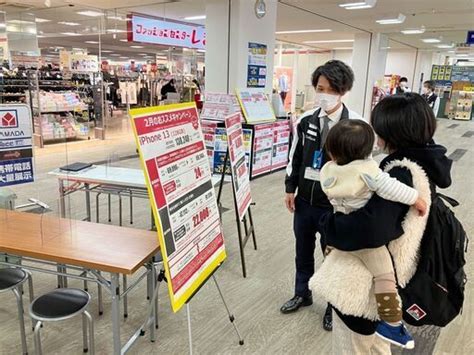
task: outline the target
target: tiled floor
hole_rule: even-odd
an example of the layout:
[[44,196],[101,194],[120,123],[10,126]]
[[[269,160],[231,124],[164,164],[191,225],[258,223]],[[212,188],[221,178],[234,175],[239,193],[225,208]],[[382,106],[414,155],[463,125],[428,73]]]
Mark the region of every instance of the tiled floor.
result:
[[[191,302],[194,348],[195,354],[329,354],[331,334],[321,329],[321,317],[324,310],[324,302],[317,299],[314,305],[295,314],[285,316],[280,314],[279,307],[292,293],[294,266],[294,241],[291,217],[283,206],[283,171],[251,182],[253,199],[256,203],[254,214],[259,250],[253,251],[249,242],[247,249],[248,279],[242,279],[233,210],[223,214],[223,222],[229,258],[216,275],[245,340],[245,346],[239,346],[215,287],[212,283],[207,283]],[[59,166],[76,161],[96,162],[103,161],[116,165],[139,168],[138,159],[129,157],[136,155],[131,130],[126,121],[116,121],[117,132],[104,141],[77,142],[47,147],[36,153],[37,182],[14,189],[18,196],[18,204],[25,202],[28,197],[35,197],[49,204],[53,214],[57,214],[57,183],[55,178],[46,173]],[[445,192],[462,203],[456,212],[469,234],[473,236],[474,226],[473,213],[474,137],[462,136],[468,131],[474,131],[473,122],[454,122],[441,119],[435,141],[447,146],[449,154],[461,150],[466,150],[453,165],[453,186]],[[464,313],[444,329],[420,329],[416,331],[418,345],[412,354],[454,354],[465,355],[474,353],[474,286],[468,282]],[[131,350],[130,354],[187,354],[188,342],[186,315],[184,311],[172,314],[164,286],[160,291],[160,326],[157,343],[151,344],[145,336]],[[80,329],[80,319],[47,325],[42,329],[44,354],[78,354],[82,352]],[[0,294],[0,354],[16,354],[20,352],[16,307],[13,294]],[[106,297],[104,316],[97,317],[96,287],[92,287],[91,292],[94,300],[91,308],[96,324],[96,345],[98,354],[111,354],[110,314]],[[122,322],[123,340],[141,323],[145,309],[145,285],[129,295],[129,318]],[[137,201],[134,228],[149,228],[149,209],[146,201]],[[57,285],[54,276],[34,273],[35,289],[37,295],[52,289]],[[84,218],[83,196],[77,194],[70,201],[73,218]],[[224,207],[233,207],[230,185],[225,185],[223,199]],[[474,273],[472,251],[468,255],[467,273],[471,280]],[[28,328],[29,349],[33,353],[33,337]],[[117,205],[114,199],[113,223],[117,223]],[[78,281],[70,281],[71,286],[82,287]],[[107,223],[104,212],[100,222]],[[317,251],[317,262],[321,263],[321,257]],[[104,198],[100,206],[106,206]],[[128,218],[126,209],[124,220]]]

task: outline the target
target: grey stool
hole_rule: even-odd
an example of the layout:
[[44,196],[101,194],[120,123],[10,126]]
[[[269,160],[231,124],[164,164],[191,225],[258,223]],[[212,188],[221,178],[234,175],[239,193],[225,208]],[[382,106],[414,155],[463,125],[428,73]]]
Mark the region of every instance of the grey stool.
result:
[[0,270],[0,294],[11,290],[14,294],[17,300],[18,314],[19,319],[22,349],[23,354],[28,354],[25,329],[24,318],[24,313],[22,295],[22,286],[27,280],[29,283],[30,301],[33,297],[33,289],[31,275],[23,269],[17,268],[5,268]]
[[[59,321],[69,319],[77,315],[82,314],[83,335],[83,352],[89,352],[94,355],[94,335],[93,320],[91,316],[86,310],[89,304],[91,298],[88,292],[79,289],[69,288],[61,288],[38,297],[31,303],[29,312],[32,319],[37,321],[34,331],[35,350],[37,355],[42,355],[40,335],[40,329],[43,322]],[[87,327],[89,328],[89,340],[88,342]]]

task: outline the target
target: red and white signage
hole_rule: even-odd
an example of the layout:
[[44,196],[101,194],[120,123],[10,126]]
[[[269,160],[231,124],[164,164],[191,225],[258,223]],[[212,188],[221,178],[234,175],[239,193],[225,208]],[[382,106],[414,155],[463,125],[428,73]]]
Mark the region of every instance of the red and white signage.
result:
[[251,199],[249,177],[245,156],[245,150],[242,126],[241,122],[242,118],[240,113],[236,113],[225,118],[225,122],[227,133],[227,137],[232,176],[234,196],[240,220],[243,219],[251,203]]
[[203,107],[200,115],[201,119],[210,120],[220,121],[224,121],[227,116],[235,112],[240,112],[240,106],[238,100],[236,96],[231,94],[216,93],[212,93],[206,92]]
[[255,125],[254,137],[253,152],[252,178],[259,175],[272,171],[272,155],[274,135],[273,130],[273,123],[269,123],[267,124],[261,124]]
[[273,143],[272,166],[272,170],[276,170],[287,166],[289,153],[290,123],[288,119],[284,121],[279,121],[274,123],[273,130]]
[[128,27],[128,40],[136,42],[156,44],[171,46],[175,46],[198,49],[205,49],[206,39],[206,32],[204,27],[195,25],[181,23],[157,18],[138,16],[134,14],[129,16]]
[[161,249],[164,262],[172,308],[176,313],[199,288],[212,273],[226,258],[223,234],[214,189],[212,184],[210,167],[197,110],[194,103],[186,103],[173,105],[131,110],[132,121],[149,191],[150,199],[156,222]]

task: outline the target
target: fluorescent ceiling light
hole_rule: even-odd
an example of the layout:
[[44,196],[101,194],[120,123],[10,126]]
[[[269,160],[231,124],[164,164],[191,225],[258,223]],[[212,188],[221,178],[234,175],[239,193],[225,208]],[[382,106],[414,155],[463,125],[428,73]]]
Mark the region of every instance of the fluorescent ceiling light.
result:
[[20,20],[11,20],[6,22],[9,24],[32,24],[35,22]]
[[129,59],[129,57],[120,56],[119,58],[122,59]]
[[61,34],[67,36],[80,36],[82,35],[74,32],[63,32],[59,34]]
[[436,47],[442,49],[449,49],[455,47],[451,44],[439,44],[441,45],[437,45]]
[[51,20],[40,18],[35,18],[35,22],[37,23],[41,23],[50,22]]
[[81,24],[74,22],[60,21],[62,22],[58,22],[58,24],[69,26],[78,26]]
[[137,45],[133,45],[129,47],[132,48],[138,48],[136,49],[141,48],[145,48],[142,46]]
[[450,50],[450,51],[447,52],[449,53],[455,53],[455,51],[454,50]]
[[401,30],[401,33],[406,35],[415,34],[421,34],[425,33],[425,29],[426,28],[422,27],[418,29],[409,29]]
[[184,20],[191,20],[189,21],[196,20],[202,20],[206,19],[206,15],[200,15],[196,16],[193,16],[185,17]]
[[333,31],[330,29],[315,29],[313,30],[294,30],[284,31],[280,31],[274,32],[277,34],[293,34],[310,33],[329,32]]
[[112,53],[112,51],[108,50],[103,50],[100,52],[105,53]]
[[126,30],[118,29],[108,29],[107,32],[110,33],[123,33],[127,32]]
[[112,16],[107,16],[108,19],[113,20],[123,21],[127,21],[129,19],[119,16],[114,16],[110,15]]
[[425,38],[421,40],[425,43],[440,43],[441,41],[441,39],[437,38]]
[[351,50],[354,48],[352,47],[335,47],[331,49],[335,50]]
[[85,16],[94,17],[98,17],[104,15],[102,14],[104,13],[95,11],[87,10],[85,11],[81,11],[77,12],[77,14]]
[[45,36],[43,35],[37,35],[37,38],[45,38]]
[[350,10],[365,9],[374,7],[377,1],[378,0],[367,0],[363,1],[359,1],[355,2],[354,1],[341,4],[339,4],[339,7],[346,8],[344,9]]
[[376,22],[383,25],[396,24],[400,24],[404,22],[406,18],[406,16],[400,13],[397,18],[388,18],[384,19],[376,20]]
[[121,42],[128,42],[128,40],[126,39],[120,39]]
[[92,44],[97,44],[100,42],[96,41],[85,41],[85,43]]
[[327,43],[345,43],[345,42],[349,43],[350,42],[354,42],[354,39],[340,39],[338,40],[319,40],[309,41],[305,41],[302,43],[309,44]]
[[121,56],[121,55],[116,53],[112,53],[112,54],[109,55],[111,56]]

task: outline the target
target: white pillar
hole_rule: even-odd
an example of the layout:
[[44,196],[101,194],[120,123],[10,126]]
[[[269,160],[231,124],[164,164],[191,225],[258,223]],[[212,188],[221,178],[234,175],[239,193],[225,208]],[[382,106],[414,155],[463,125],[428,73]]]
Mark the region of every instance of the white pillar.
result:
[[295,112],[296,110],[296,102],[297,86],[299,71],[299,63],[298,59],[299,55],[299,50],[295,47],[295,52],[293,56],[293,77],[291,90],[292,90],[291,112]]
[[418,50],[417,58],[416,60],[417,64],[416,65],[414,78],[413,85],[413,92],[419,93],[421,89],[422,85],[424,81],[430,80],[431,70],[433,62],[433,51],[428,51]]
[[[255,2],[247,0],[232,0],[229,8],[229,0],[207,0],[206,7],[206,89],[210,91],[227,92],[233,93],[237,88],[247,89],[248,42],[263,44],[267,46],[266,64],[267,68],[266,86],[263,90],[269,95],[272,91],[272,86],[277,8],[277,0],[266,0],[266,15],[259,20],[255,15]],[[229,26],[229,16],[230,18],[230,35],[228,30]]]
[[352,67],[355,77],[354,85],[352,90],[345,99],[346,104],[353,110],[367,119],[370,117],[372,94],[373,86],[377,80],[383,79],[385,73],[386,59],[388,43],[388,36],[378,33],[363,33],[356,34],[353,48]]

